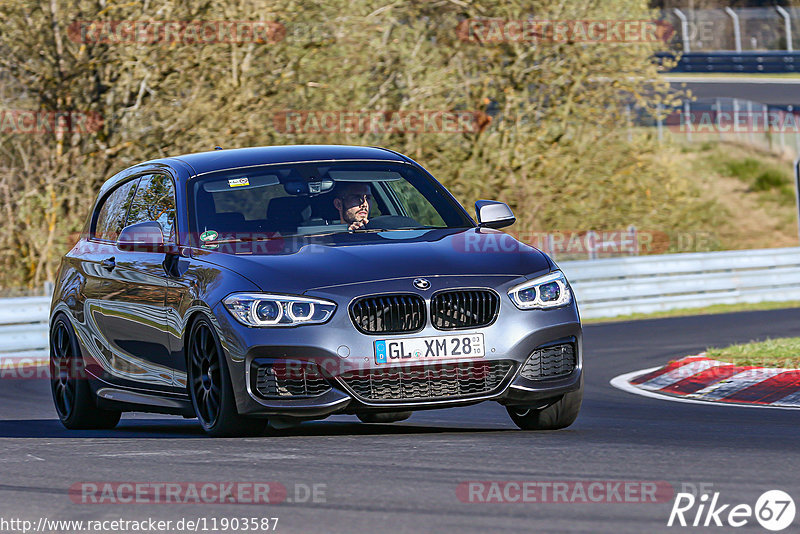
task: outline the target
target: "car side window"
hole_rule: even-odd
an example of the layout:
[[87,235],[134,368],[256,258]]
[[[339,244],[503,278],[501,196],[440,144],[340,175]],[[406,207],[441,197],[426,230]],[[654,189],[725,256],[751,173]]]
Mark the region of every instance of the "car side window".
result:
[[128,212],[126,226],[148,221],[157,221],[161,227],[162,233],[166,242],[175,242],[175,193],[173,183],[169,176],[162,174],[144,175],[140,180],[139,185]]
[[136,190],[137,178],[121,185],[106,196],[99,210],[95,220],[94,230],[92,234],[93,238],[111,241],[116,241],[125,224],[126,215]]
[[405,180],[396,180],[398,181],[385,182],[398,198],[410,217],[423,225],[438,227],[447,226],[441,216],[420,191],[415,188],[412,184]]

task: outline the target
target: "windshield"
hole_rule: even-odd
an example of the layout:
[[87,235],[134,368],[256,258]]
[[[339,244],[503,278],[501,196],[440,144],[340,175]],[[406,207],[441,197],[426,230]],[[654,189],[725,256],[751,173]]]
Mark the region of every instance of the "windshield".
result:
[[267,239],[278,237],[322,235],[351,232],[373,232],[408,229],[455,228],[470,227],[474,224],[442,187],[411,165],[379,162],[326,162],[267,166],[215,172],[189,182],[190,221],[202,245],[232,240],[237,241]]

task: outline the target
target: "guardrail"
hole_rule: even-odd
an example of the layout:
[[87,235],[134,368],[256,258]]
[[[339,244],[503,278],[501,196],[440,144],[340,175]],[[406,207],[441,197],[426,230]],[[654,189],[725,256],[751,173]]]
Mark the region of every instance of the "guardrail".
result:
[[[716,52],[695,52],[682,54],[677,63],[669,72],[702,73],[787,73],[800,72],[800,52],[764,51],[742,52],[718,51]],[[666,58],[674,59],[674,55],[670,53],[658,53],[657,56],[660,61]]]
[[0,299],[0,359],[21,360],[28,362],[36,361],[48,358],[48,325],[47,325],[51,296],[41,296],[39,297],[24,297]]
[[800,300],[800,248],[771,249],[658,255],[560,263],[576,294],[582,317],[595,318],[724,304],[770,301]]
[[[656,255],[594,260],[561,262],[560,266],[567,276],[575,292],[583,318],[599,318],[712,305],[770,301],[800,300],[800,248],[773,249]],[[50,297],[0,298],[0,360],[9,359],[39,360],[48,358],[48,316]]]

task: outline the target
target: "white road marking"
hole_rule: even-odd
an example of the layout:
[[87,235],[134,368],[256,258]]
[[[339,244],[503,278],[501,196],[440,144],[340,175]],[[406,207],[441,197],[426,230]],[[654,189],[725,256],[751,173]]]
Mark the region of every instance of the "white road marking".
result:
[[[202,451],[190,450],[188,451],[161,451],[139,452],[126,452],[99,454],[95,456],[112,458],[121,457],[173,456],[187,456],[208,455],[211,451]],[[251,453],[230,453],[224,458],[218,458],[214,460],[215,462],[238,461],[245,459],[268,460],[274,460],[295,459],[300,456],[294,454],[257,452]]]
[[0,463],[24,463],[32,461],[47,461],[29,454],[28,455],[17,457],[6,457],[0,458]]
[[643,374],[655,371],[661,368],[661,366],[623,374],[611,379],[609,383],[616,388],[629,393],[646,397],[676,402],[717,406],[730,407],[763,408],[771,409],[800,410],[800,406],[759,405],[755,404],[747,404],[715,402],[672,396],[656,393],[652,391],[644,390],[630,384],[631,380]]
[[125,452],[102,454],[95,455],[99,457],[127,457],[150,456],[174,456],[183,455],[183,456],[203,454],[209,454],[210,451],[197,450],[187,451],[170,451],[166,450],[164,451],[138,452]]

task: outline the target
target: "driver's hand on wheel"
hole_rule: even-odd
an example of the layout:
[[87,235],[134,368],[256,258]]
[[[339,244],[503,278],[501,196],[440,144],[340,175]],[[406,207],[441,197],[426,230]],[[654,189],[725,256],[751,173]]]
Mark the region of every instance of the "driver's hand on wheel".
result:
[[369,219],[365,218],[366,219],[357,220],[352,223],[347,230],[352,231],[365,227],[367,223],[368,225]]

